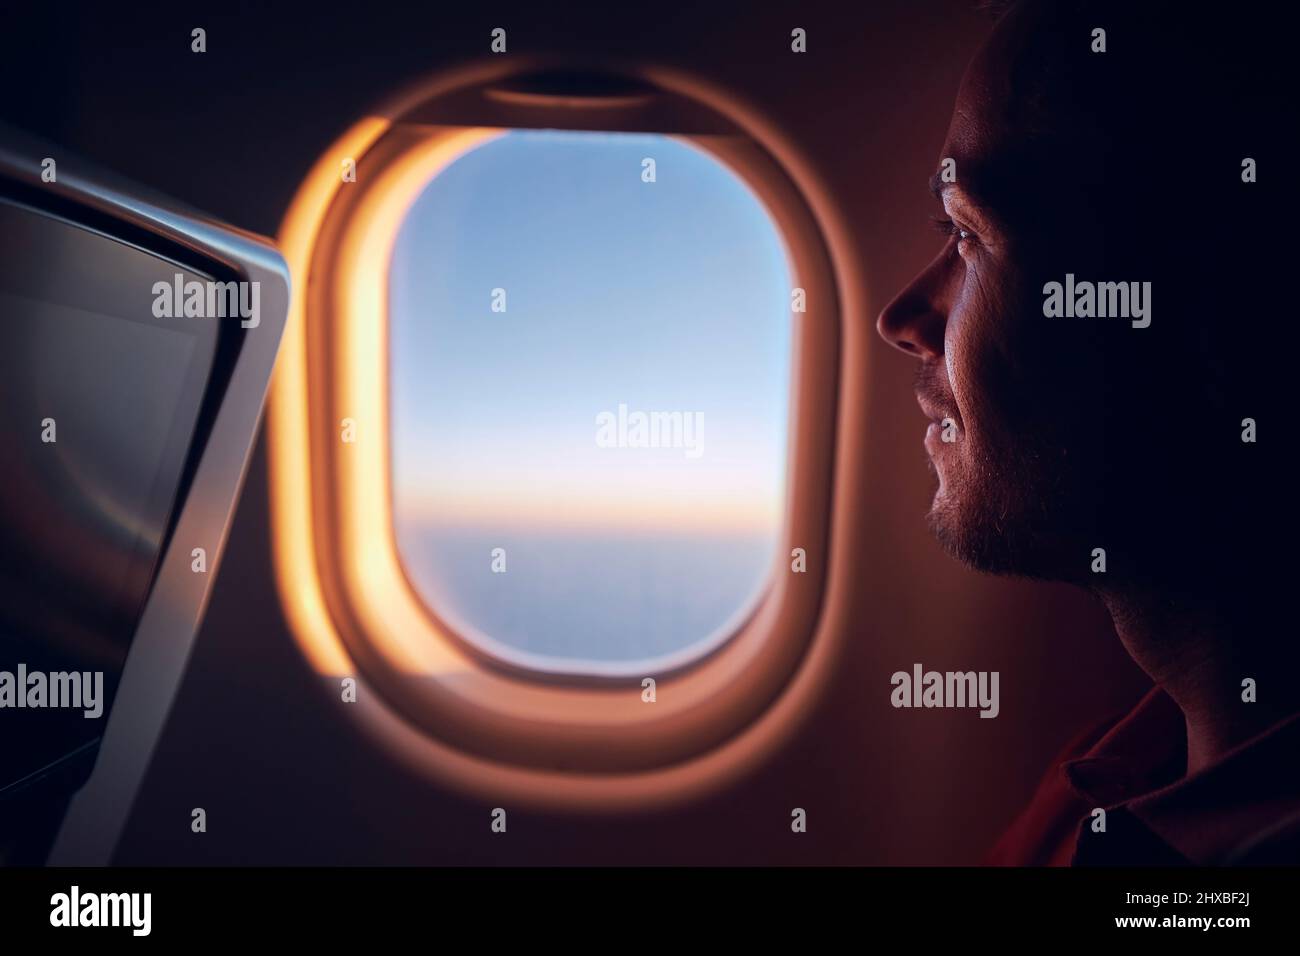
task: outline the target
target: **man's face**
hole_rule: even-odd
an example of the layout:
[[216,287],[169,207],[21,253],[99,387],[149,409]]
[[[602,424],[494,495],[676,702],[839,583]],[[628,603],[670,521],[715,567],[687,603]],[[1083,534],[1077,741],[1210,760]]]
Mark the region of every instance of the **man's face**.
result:
[[1044,92],[1009,80],[1029,30],[1014,14],[1001,25],[972,64],[961,87],[942,156],[955,160],[955,181],[931,180],[943,212],[935,218],[946,235],[941,253],[882,312],[877,325],[883,338],[919,359],[916,388],[919,403],[931,422],[923,443],[939,482],[928,519],[938,538],[954,556],[983,570],[1069,580],[1086,574],[1088,548],[1097,541],[1097,517],[1103,505],[1103,418],[1096,404],[1098,383],[1104,381],[1104,341],[1085,324],[1063,325],[1043,318],[1043,283],[1073,270],[1083,280],[1095,259],[1099,226],[1087,199],[1033,156],[1019,118],[1028,112],[1016,98],[1033,95],[1039,110]]

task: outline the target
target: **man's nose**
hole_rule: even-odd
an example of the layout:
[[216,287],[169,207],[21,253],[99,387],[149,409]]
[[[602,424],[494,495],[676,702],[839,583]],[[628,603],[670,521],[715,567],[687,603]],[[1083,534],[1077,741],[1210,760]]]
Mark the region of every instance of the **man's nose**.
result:
[[947,308],[942,298],[938,259],[893,299],[882,311],[877,321],[878,332],[890,344],[923,360],[939,358],[943,355]]

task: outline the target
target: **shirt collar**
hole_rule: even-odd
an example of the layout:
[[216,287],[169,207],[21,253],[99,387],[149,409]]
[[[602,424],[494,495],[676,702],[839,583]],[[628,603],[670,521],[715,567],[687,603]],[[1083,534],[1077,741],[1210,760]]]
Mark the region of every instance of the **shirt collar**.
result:
[[1204,864],[1225,858],[1283,816],[1300,812],[1300,765],[1294,757],[1300,750],[1300,713],[1285,718],[1191,776],[1184,776],[1186,761],[1186,730],[1182,712],[1164,691],[1155,687],[1084,755],[1061,765],[1067,781],[1076,794],[1094,806],[1124,809],[1191,862]]

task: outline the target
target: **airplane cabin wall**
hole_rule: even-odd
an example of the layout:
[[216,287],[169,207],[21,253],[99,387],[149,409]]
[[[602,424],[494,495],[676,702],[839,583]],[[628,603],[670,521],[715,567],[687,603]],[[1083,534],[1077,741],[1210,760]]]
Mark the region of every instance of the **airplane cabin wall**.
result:
[[[926,180],[936,165],[959,77],[989,23],[970,3],[894,1],[853,5],[643,4],[549,13],[532,4],[382,10],[360,3],[293,17],[262,4],[229,4],[205,14],[94,9],[74,17],[25,9],[0,41],[0,117],[245,228],[272,234],[307,169],[345,127],[397,87],[486,47],[492,27],[507,27],[510,48],[634,55],[692,70],[756,101],[801,144],[841,205],[870,298],[870,311],[844,318],[867,332],[844,338],[863,374],[845,384],[853,401],[842,424],[860,485],[836,490],[848,586],[841,588],[842,656],[811,717],[761,771],[699,802],[669,811],[606,818],[513,811],[504,839],[488,832],[489,801],[470,800],[432,786],[384,758],[319,692],[280,614],[270,562],[264,435],[259,445],[191,665],[119,851],[121,863],[709,863],[972,863],[1028,796],[1050,758],[1078,729],[1135,699],[1144,680],[1120,649],[1100,608],[1070,588],[981,577],[947,559],[928,535],[922,518],[932,487],[922,452],[923,419],[911,395],[911,361],[881,343],[870,329],[881,306],[938,250]],[[937,670],[999,670],[1002,713],[986,721],[973,710],[907,710],[890,707],[890,675],[918,663]],[[808,54],[789,53],[790,28],[808,30]],[[189,53],[189,30],[206,28],[208,53]],[[792,807],[808,810],[807,834],[789,832]],[[189,832],[193,807],[207,809],[208,833]]]

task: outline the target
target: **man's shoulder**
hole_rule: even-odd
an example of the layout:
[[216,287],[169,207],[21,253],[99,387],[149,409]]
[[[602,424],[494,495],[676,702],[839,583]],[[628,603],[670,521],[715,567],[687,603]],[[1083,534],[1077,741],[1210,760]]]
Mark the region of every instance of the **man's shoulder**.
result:
[[1126,708],[1112,713],[1100,720],[1087,725],[1080,731],[1076,733],[1054,758],[1047,772],[1049,776],[1059,772],[1060,765],[1068,761],[1084,756],[1112,729],[1126,717],[1130,710]]
[[1029,802],[999,838],[983,860],[986,865],[1003,866],[1048,865],[1067,863],[1076,828],[1086,809],[1064,778],[1062,765],[1086,754],[1125,716],[1126,711],[1120,711],[1087,725],[1073,736],[1051,761],[1039,781]]

